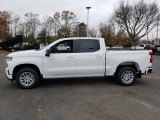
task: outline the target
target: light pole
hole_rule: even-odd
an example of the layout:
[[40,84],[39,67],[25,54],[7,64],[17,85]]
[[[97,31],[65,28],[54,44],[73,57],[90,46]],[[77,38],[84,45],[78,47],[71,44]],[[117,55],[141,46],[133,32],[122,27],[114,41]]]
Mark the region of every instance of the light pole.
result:
[[90,11],[91,7],[86,7],[87,11],[87,37],[89,37],[89,32],[88,34],[89,30],[89,9]]

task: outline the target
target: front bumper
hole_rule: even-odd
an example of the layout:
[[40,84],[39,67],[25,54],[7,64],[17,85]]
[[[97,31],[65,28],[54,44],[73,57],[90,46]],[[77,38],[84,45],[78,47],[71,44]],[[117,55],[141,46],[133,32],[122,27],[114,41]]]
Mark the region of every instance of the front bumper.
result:
[[5,70],[6,76],[9,80],[13,80],[13,78],[12,74],[9,73],[9,71],[8,66]]
[[152,67],[148,67],[145,71],[145,74],[151,74],[152,72]]

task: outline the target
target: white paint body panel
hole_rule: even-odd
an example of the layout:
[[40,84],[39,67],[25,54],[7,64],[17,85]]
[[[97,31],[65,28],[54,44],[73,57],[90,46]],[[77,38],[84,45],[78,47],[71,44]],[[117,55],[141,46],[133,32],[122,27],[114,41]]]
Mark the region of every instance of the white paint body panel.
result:
[[123,63],[128,62],[132,62],[137,63],[142,73],[145,73],[145,69],[146,71],[147,67],[151,67],[152,66],[152,62],[151,64],[150,61],[149,50],[144,50],[128,51],[116,51],[108,50],[106,53],[106,76],[112,76],[115,72],[117,68],[117,66]]
[[[147,67],[151,67],[153,65],[150,62],[149,50],[116,50],[106,50],[104,39],[100,38],[64,38],[66,39],[61,39],[54,42],[43,49],[39,51],[32,50],[19,52],[12,53],[7,56],[8,57],[12,57],[12,61],[7,61],[8,66],[6,69],[6,74],[11,80],[14,68],[19,65],[24,64],[31,64],[36,65],[39,69],[44,78],[58,78],[79,77],[84,77],[105,76],[113,76],[115,73],[118,66],[122,63],[128,62],[132,62],[136,63],[139,67],[142,73],[145,73]],[[47,49],[48,49],[57,43],[58,43],[65,40],[77,40],[79,39],[89,39],[93,40],[94,39],[99,40],[100,44],[100,50],[95,52],[89,53],[72,53],[50,54],[50,57],[46,57],[45,54]]]
[[64,53],[66,54],[60,53],[62,54],[50,54],[50,57],[43,56],[43,63],[44,75],[46,78],[67,77],[71,76],[75,76],[75,53]]

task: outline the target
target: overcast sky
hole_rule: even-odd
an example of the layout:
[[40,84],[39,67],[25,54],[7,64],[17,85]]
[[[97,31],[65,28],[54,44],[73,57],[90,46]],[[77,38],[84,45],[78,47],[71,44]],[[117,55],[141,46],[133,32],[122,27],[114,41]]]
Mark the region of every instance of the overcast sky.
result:
[[[29,12],[36,13],[40,15],[39,17],[41,20],[46,16],[54,16],[52,15],[56,12],[60,12],[64,10],[68,10],[73,12],[75,13],[77,17],[77,21],[86,23],[87,15],[86,6],[88,6],[92,7],[90,11],[90,17],[89,24],[90,28],[94,27],[97,28],[100,22],[102,22],[107,21],[112,14],[114,9],[115,9],[118,4],[120,0],[0,0],[0,10],[5,10],[15,12],[13,13],[17,14],[23,18],[25,13]],[[155,1],[158,3],[160,3],[160,1],[156,0],[143,0],[146,2],[151,2]],[[128,1],[129,3],[133,3],[140,0],[125,0],[123,1]]]

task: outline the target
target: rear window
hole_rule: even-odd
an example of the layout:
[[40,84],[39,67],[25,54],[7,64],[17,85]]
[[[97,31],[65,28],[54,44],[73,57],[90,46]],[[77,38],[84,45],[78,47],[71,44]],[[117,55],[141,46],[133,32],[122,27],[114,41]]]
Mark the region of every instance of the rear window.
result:
[[100,48],[99,40],[89,40],[91,39],[86,40],[82,39],[84,40],[77,40],[77,51],[78,53],[89,52],[95,52],[101,49]]

